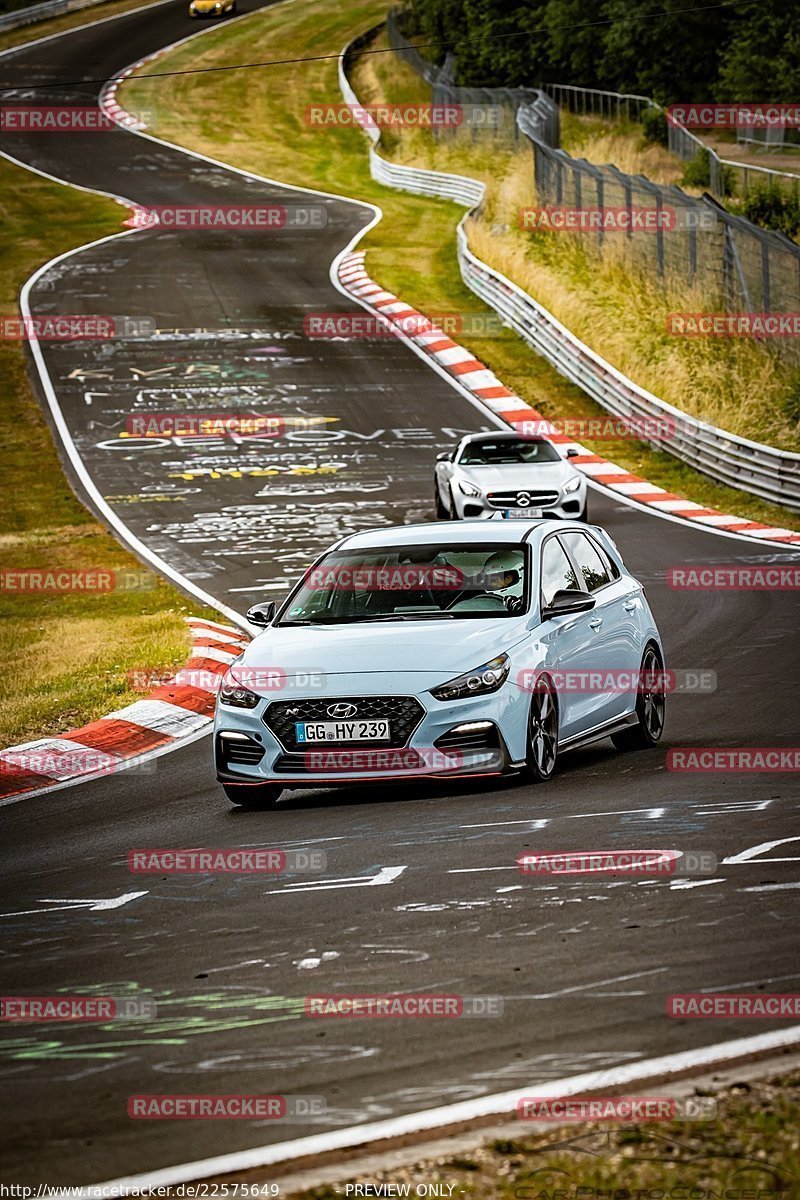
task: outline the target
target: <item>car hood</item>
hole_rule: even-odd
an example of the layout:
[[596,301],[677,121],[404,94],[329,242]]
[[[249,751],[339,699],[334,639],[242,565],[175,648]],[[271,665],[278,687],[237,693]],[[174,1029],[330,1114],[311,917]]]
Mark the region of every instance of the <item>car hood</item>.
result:
[[456,473],[473,482],[484,491],[505,490],[511,488],[558,488],[576,473],[575,469],[564,460],[540,464],[503,464],[496,466],[466,466],[456,465]]
[[285,672],[289,686],[293,679],[316,675],[375,676],[378,687],[391,688],[392,677],[399,674],[420,676],[420,684],[442,682],[464,671],[471,670],[502,652],[507,652],[528,634],[525,616],[510,618],[486,618],[363,623],[292,628],[270,626],[247,647],[237,666]]

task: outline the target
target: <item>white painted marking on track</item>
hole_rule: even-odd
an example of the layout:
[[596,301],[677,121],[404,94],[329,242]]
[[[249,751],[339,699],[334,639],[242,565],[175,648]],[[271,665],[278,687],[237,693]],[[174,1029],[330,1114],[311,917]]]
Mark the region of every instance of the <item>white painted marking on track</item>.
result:
[[796,882],[792,882],[765,884],[746,887],[736,889],[742,892],[768,892],[784,890],[796,889],[800,888],[800,881]]
[[670,968],[662,967],[613,977],[580,985],[576,985],[551,992],[515,996],[514,999],[533,999],[538,1000],[555,998],[580,992],[591,991],[614,984],[666,972]]
[[791,843],[800,842],[800,836],[792,836],[761,843],[732,856],[727,857],[722,860],[722,865],[736,865],[744,863],[759,863],[763,864],[800,862],[800,857],[786,858],[761,858],[755,857],[779,846]]
[[406,870],[407,866],[384,867],[379,870],[376,875],[369,877],[360,876],[343,878],[336,880],[321,880],[305,881],[287,884],[282,888],[270,890],[263,894],[297,894],[303,892],[315,892],[348,888],[378,886],[391,884]]
[[684,890],[726,882],[725,878],[711,878],[713,879],[690,880],[675,880],[670,883],[670,890]]
[[531,830],[537,830],[545,828],[549,824],[549,819],[525,819],[519,820],[503,821],[467,824],[461,826],[462,829],[483,828],[512,825],[528,825]]
[[41,905],[48,905],[52,907],[4,913],[0,913],[0,918],[8,918],[26,915],[36,915],[59,911],[106,911],[122,907],[132,901],[148,894],[147,890],[122,894],[116,898],[96,899],[44,899],[37,902]]

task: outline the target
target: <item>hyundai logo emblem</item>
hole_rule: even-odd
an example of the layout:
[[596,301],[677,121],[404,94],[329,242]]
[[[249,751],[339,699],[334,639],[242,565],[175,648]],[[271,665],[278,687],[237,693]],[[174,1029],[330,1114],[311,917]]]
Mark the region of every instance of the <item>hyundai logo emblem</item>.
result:
[[345,703],[342,702],[330,705],[327,709],[327,715],[333,718],[344,719],[354,717],[358,710],[357,705],[350,703]]
[[531,498],[528,492],[523,491],[518,494],[517,499],[517,505],[521,507],[525,507],[529,506],[531,502]]

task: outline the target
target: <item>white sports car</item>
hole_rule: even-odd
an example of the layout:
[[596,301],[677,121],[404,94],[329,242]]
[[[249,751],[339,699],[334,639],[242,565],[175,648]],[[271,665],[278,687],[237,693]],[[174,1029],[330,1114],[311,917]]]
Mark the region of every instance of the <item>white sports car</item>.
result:
[[511,516],[554,517],[586,521],[588,516],[586,478],[569,461],[578,451],[569,450],[563,459],[553,443],[543,437],[524,437],[512,431],[468,435],[461,440],[455,451],[438,454],[434,475],[434,498],[437,517],[441,519],[489,518],[499,511]]
[[[533,781],[551,778],[560,752],[610,735],[617,748],[646,748],[659,742],[664,722],[663,648],[641,585],[627,572],[612,539],[601,528],[562,521],[436,523],[362,532],[340,540],[309,569],[276,614],[273,601],[255,606],[247,613],[251,624],[264,627],[222,679],[215,717],[214,746],[218,777],[229,800],[246,807],[273,808],[283,790],[393,779],[521,772]],[[615,685],[615,672],[633,681],[626,690]]]

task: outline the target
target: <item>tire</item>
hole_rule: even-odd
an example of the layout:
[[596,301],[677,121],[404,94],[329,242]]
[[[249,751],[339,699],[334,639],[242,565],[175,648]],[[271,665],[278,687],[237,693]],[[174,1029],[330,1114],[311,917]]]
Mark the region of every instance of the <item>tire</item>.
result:
[[452,487],[448,487],[448,491],[450,498],[450,505],[446,519],[455,521],[459,519],[454,498],[452,492]]
[[275,809],[283,790],[280,786],[272,785],[232,785],[223,783],[222,786],[226,796],[236,806],[250,810],[270,810]]
[[436,518],[439,520],[445,520],[449,519],[449,513],[442,501],[440,490],[437,483],[435,486],[435,491],[434,498]]
[[552,778],[556,771],[558,760],[558,704],[555,689],[548,677],[541,676],[532,695],[529,710],[526,749],[526,766],[523,773],[530,782],[546,782]]
[[583,510],[576,519],[581,522],[588,522],[589,518],[589,509],[588,496]]
[[[629,728],[612,735],[612,741],[617,750],[626,751],[648,749],[657,745],[661,738],[664,726],[666,694],[662,687],[657,686],[649,691],[643,691],[640,685],[637,695],[636,709],[637,723]],[[658,649],[650,642],[645,649],[640,670],[642,675],[652,672],[663,673],[663,666]]]

